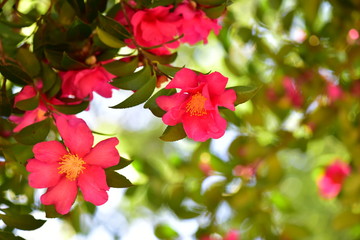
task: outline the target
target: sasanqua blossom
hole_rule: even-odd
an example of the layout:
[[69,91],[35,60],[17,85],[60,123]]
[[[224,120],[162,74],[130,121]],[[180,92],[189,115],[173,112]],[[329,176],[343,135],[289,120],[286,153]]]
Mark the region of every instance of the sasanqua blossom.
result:
[[337,196],[340,192],[342,187],[342,185],[345,179],[350,173],[351,170],[348,164],[339,160],[337,160],[327,167],[323,176],[319,179],[317,183],[319,190],[321,196],[325,198],[333,198]]
[[116,165],[119,161],[120,156],[115,147],[118,143],[117,138],[111,138],[101,141],[92,148],[94,138],[90,130],[86,124],[82,119],[67,119],[59,116],[56,120],[56,125],[63,140],[64,144],[57,141],[51,141],[38,143],[33,147],[34,157],[28,161],[26,168],[30,173],[28,177],[29,185],[34,188],[47,188],[47,192],[41,196],[41,202],[45,205],[55,205],[55,210],[61,214],[68,213],[77,196],[79,187],[85,200],[97,205],[103,205],[108,199],[107,189],[109,190],[104,169]]
[[210,138],[219,138],[223,136],[225,132],[227,123],[219,114],[218,106],[222,106],[235,111],[234,103],[236,99],[236,95],[235,91],[231,89],[227,90],[225,89],[228,79],[219,73],[215,72],[210,74],[198,74],[189,69],[185,68],[176,73],[172,81],[165,87],[166,89],[177,88],[181,89],[180,92],[170,96],[161,96],[155,99],[160,108],[168,112],[162,118],[164,123],[171,126],[182,123],[185,131],[188,137],[196,141],[205,141]]

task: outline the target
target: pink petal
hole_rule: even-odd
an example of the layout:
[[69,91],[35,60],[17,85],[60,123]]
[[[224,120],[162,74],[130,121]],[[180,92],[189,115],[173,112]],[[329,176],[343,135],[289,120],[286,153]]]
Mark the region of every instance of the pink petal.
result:
[[56,118],[56,124],[60,134],[65,144],[70,150],[74,154],[78,154],[79,157],[83,157],[90,152],[94,139],[90,129],[86,124],[84,120],[77,118],[66,119],[64,116],[60,116]]
[[226,91],[217,98],[217,103],[215,103],[219,106],[222,106],[227,108],[233,111],[235,110],[234,103],[236,101],[237,95],[236,97],[236,92],[232,89],[228,89],[230,90],[224,90]]
[[119,163],[120,156],[117,149],[115,147],[119,142],[117,138],[113,137],[102,141],[97,144],[93,149],[92,148],[89,154],[88,154],[84,157],[84,161],[91,165],[95,165],[99,166],[103,168],[107,168],[115,165]]
[[318,181],[318,185],[321,197],[328,198],[328,199],[333,198],[337,196],[341,190],[342,185],[338,183],[334,183],[331,179],[325,176]]
[[49,188],[46,193],[41,196],[41,200],[42,204],[46,205],[50,205],[54,204],[55,206],[56,211],[61,214],[67,214],[70,210],[72,205],[75,201],[77,194],[77,186],[76,181],[72,181],[68,180],[66,177],[62,177],[56,186]]
[[28,85],[24,87],[15,97],[14,102],[16,103],[20,101],[34,97],[36,95],[36,91],[33,86]]
[[185,68],[182,69],[176,73],[174,77],[170,82],[165,88],[167,89],[174,88],[178,88],[186,90],[186,89],[193,88],[198,86],[197,74],[193,71],[189,69]]
[[41,142],[34,145],[33,150],[35,158],[40,161],[47,163],[51,163],[59,161],[60,158],[64,155],[68,153],[65,148],[60,142],[56,141],[49,141],[47,142]]
[[209,94],[212,95],[218,95],[222,94],[225,88],[228,81],[228,79],[218,72],[214,72],[212,73],[207,75],[201,74],[199,76],[200,81],[208,83],[207,84],[207,86],[209,90]]
[[156,99],[156,103],[158,104],[160,108],[166,111],[168,111],[171,109],[179,106],[185,102],[189,96],[181,93],[176,93],[170,96],[160,96]]
[[90,202],[94,204],[95,205],[101,205],[105,203],[108,199],[108,195],[106,191],[110,189],[109,188],[106,182],[106,177],[105,172],[101,167],[93,166],[88,165],[85,170],[78,178],[78,184],[85,200]]
[[29,185],[34,188],[46,188],[51,187],[55,185],[59,182],[61,176],[62,175],[58,174],[58,169],[59,164],[55,162],[47,163],[40,161],[36,159],[30,159],[27,164],[26,166],[26,170],[30,172],[29,176],[28,177]]

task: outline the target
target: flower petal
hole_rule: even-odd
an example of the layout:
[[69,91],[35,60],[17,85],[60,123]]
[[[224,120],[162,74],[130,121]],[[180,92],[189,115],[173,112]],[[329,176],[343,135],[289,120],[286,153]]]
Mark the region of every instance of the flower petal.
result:
[[209,94],[212,96],[215,95],[219,95],[223,93],[225,88],[228,81],[228,78],[224,77],[221,73],[217,72],[212,72],[214,73],[203,75],[205,74],[199,74],[199,79],[201,82],[205,82],[209,90]]
[[85,156],[84,160],[87,164],[99,166],[103,168],[107,168],[115,165],[119,162],[120,156],[117,149],[115,147],[119,142],[117,138],[113,137],[102,141],[97,144],[93,149],[91,149],[90,153]]
[[70,210],[72,205],[75,201],[77,194],[77,186],[76,181],[72,181],[68,180],[66,177],[62,177],[56,186],[49,188],[47,192],[41,196],[41,200],[42,204],[46,205],[50,205],[54,204],[55,206],[56,211],[61,214],[67,214]]
[[186,101],[189,96],[189,95],[184,94],[180,93],[177,93],[170,96],[160,96],[156,99],[156,103],[158,104],[160,108],[166,111],[168,111],[173,108],[179,106],[184,102]]
[[170,82],[165,88],[167,89],[174,88],[178,88],[186,90],[186,89],[193,88],[198,86],[197,74],[193,71],[189,69],[185,68],[182,69],[176,73],[174,77]]
[[85,155],[90,152],[94,139],[93,135],[92,135],[91,131],[87,125],[84,120],[77,118],[66,119],[65,117],[61,116],[56,118],[56,124],[60,134],[65,144],[70,150],[73,154],[77,154],[79,157],[83,157]]
[[34,188],[46,188],[51,187],[55,185],[59,182],[61,176],[58,172],[60,171],[56,168],[60,165],[56,162],[45,163],[45,162],[37,160],[38,159],[30,159],[27,164],[26,166],[26,170],[30,172],[28,179],[29,185]]
[[64,155],[68,153],[65,148],[64,145],[57,141],[49,141],[47,142],[41,142],[36,144],[33,148],[34,155],[37,160],[48,163],[57,162]]
[[85,200],[90,202],[94,204],[95,205],[101,205],[108,201],[108,195],[106,191],[110,189],[109,188],[106,181],[106,177],[105,172],[101,167],[95,166],[89,166],[91,165],[87,166],[85,170],[78,178],[78,184]]
[[236,101],[237,95],[236,97],[236,92],[232,89],[228,89],[230,90],[225,90],[225,92],[218,97],[217,100],[216,104],[219,106],[222,106],[227,108],[233,111],[235,110],[234,103]]

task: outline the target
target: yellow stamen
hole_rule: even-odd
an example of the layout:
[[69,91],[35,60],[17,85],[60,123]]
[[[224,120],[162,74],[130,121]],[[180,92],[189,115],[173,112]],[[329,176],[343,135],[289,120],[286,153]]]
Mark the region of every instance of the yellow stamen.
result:
[[187,112],[192,116],[202,116],[206,114],[207,114],[207,112],[205,108],[205,103],[207,99],[202,94],[198,92],[192,96],[190,100],[186,105],[186,112]]
[[76,154],[69,154],[71,153],[64,155],[60,158],[60,163],[59,161],[60,167],[57,168],[61,171],[59,171],[59,174],[66,174],[66,176],[69,180],[73,181],[78,177],[80,173],[82,173],[85,168],[83,165],[85,164],[85,161],[81,158]]

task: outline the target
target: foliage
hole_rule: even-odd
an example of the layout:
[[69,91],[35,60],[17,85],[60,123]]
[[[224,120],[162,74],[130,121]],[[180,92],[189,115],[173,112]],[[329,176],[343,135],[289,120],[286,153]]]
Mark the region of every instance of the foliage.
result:
[[[190,3],[213,20],[219,19],[222,28],[218,35],[210,34],[208,46],[183,44],[179,47],[170,47],[169,54],[160,54],[154,50],[164,46],[136,46],[135,36],[126,17],[119,19],[119,13],[130,14],[129,7],[137,11],[170,5],[177,6],[183,2],[178,0],[136,1],[54,0],[41,2],[4,0],[0,4],[0,193],[0,218],[4,223],[0,235],[0,239],[20,239],[17,229],[41,231],[44,221],[55,217],[71,225],[76,233],[89,234],[88,226],[80,219],[85,216],[96,217],[98,210],[79,197],[71,212],[64,216],[57,214],[51,206],[42,206],[36,199],[36,191],[27,184],[26,160],[33,158],[32,146],[39,142],[59,139],[52,115],[84,113],[93,99],[93,91],[104,97],[109,97],[104,89],[129,93],[128,97],[111,105],[113,109],[126,115],[133,107],[144,104],[140,111],[151,112],[153,120],[134,130],[128,126],[134,119],[104,128],[104,132],[117,130],[121,159],[119,164],[105,170],[108,186],[116,188],[124,188],[121,202],[116,210],[129,222],[143,218],[152,219],[153,239],[183,239],[182,229],[161,217],[164,212],[178,222],[191,221],[196,228],[190,237],[194,239],[227,239],[227,232],[236,231],[245,239],[358,239],[360,235],[359,221],[360,113],[359,25],[360,19],[359,4],[349,0],[258,0],[254,1],[196,0]],[[229,78],[228,88],[236,91],[235,111],[219,107],[220,114],[229,123],[224,137],[197,143],[187,138],[182,125],[166,126],[159,120],[166,112],[156,104],[156,97],[174,95],[174,89],[165,89],[163,82],[169,82],[184,66],[200,73],[218,71]],[[63,89],[64,73],[72,71],[92,70],[100,66],[113,76],[111,85],[88,92],[82,98],[77,90],[88,84]],[[325,169],[335,161],[345,162],[352,170],[342,183],[340,193],[332,199],[322,197],[317,185]],[[39,119],[17,131],[14,116],[23,117],[32,111]],[[33,216],[36,210],[46,213],[46,218],[38,219]],[[139,177],[125,177],[127,169],[131,169]],[[169,46],[182,40],[181,35],[165,44]],[[28,97],[21,99],[17,98],[20,87]],[[125,230],[113,231],[114,237],[124,235]],[[106,217],[101,224],[109,223]]]

